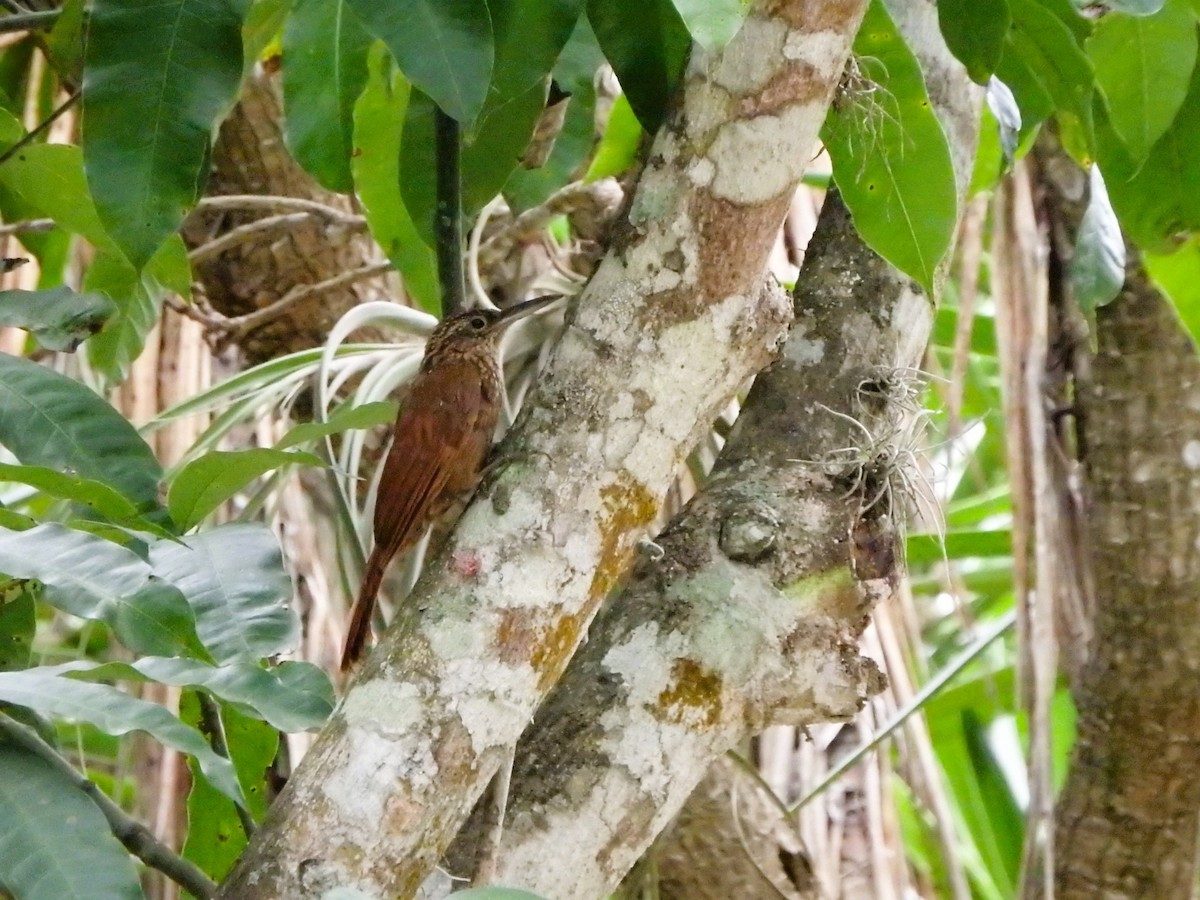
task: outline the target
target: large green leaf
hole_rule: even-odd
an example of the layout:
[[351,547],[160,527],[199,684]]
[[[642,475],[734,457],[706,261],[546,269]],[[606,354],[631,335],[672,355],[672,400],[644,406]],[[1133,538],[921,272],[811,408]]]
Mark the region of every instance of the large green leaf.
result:
[[[190,759],[192,785],[187,802],[188,828],[182,854],[217,882],[224,879],[246,845],[246,839],[238,813],[232,802],[210,785]],[[266,772],[278,752],[279,732],[260,720],[241,715],[235,708],[222,704],[221,715],[227,746],[253,818],[261,823],[267,808]],[[180,701],[180,716],[186,722],[197,726],[201,720],[198,702],[193,692],[185,691]]]
[[14,578],[39,580],[44,586],[43,596],[47,603],[74,615],[107,623],[124,646],[136,652],[159,655],[206,655],[196,634],[193,613],[179,589],[157,577],[149,565],[131,551],[99,537],[52,523],[45,523],[23,531],[0,530],[0,571]]
[[373,0],[348,0],[370,34],[385,42],[408,80],[433,99],[449,117],[464,123],[472,122],[483,108],[487,95],[494,59],[493,30],[486,0],[393,0],[383,3]]
[[324,466],[323,460],[310,453],[297,451],[288,452],[269,448],[256,448],[242,451],[212,451],[187,464],[173,479],[168,493],[168,507],[172,517],[182,532],[189,530],[210,513],[257,478],[284,465],[294,464]]
[[1186,97],[1197,55],[1197,37],[1195,16],[1185,0],[1172,0],[1153,16],[1136,16],[1114,13],[1102,17],[1087,44],[1087,51],[1095,67],[1096,79],[1106,99],[1110,122],[1129,150],[1135,164],[1139,164],[1147,158],[1152,147],[1171,125]]
[[403,277],[406,290],[425,310],[438,311],[440,304],[436,258],[426,238],[430,228],[418,229],[404,204],[400,186],[401,141],[410,91],[409,82],[397,71],[393,72],[393,61],[383,44],[377,43],[370,53],[366,85],[354,109],[354,150],[351,163],[356,191],[364,209],[372,234]]
[[691,38],[686,25],[671,0],[636,0],[621,2],[610,0],[588,0],[587,15],[596,36],[639,120],[647,131],[653,134],[663,121],[668,103],[677,90],[691,46]]
[[60,472],[41,466],[28,466],[0,463],[0,482],[13,482],[30,486],[47,496],[80,504],[100,514],[114,524],[167,537],[172,535],[160,526],[143,518],[129,499],[105,483]]
[[853,49],[865,76],[875,83],[873,90],[847,94],[831,109],[822,134],[833,161],[834,177],[853,218],[856,229],[869,246],[932,293],[935,268],[949,247],[957,217],[955,179],[945,135],[931,108],[919,67],[879,0],[870,5]]
[[[1094,76],[1092,67],[1079,42],[1079,34],[1071,27],[1082,20],[1073,10],[1066,10],[1062,18],[1037,0],[1009,0],[1013,22],[1005,40],[1004,55],[998,73],[1014,92],[1021,106],[1023,131],[1035,124],[1037,115],[1027,116],[1027,101],[1032,109],[1040,108],[1047,96],[1059,114],[1073,117],[1089,141],[1092,133],[1092,102],[1094,90]],[[1044,96],[1035,100],[1022,95],[1035,91],[1034,85],[1010,82],[1005,64],[1010,56],[1014,57],[1014,64],[1025,68]]]
[[585,181],[591,182],[606,177],[613,177],[623,174],[634,164],[643,133],[641,126],[628,103],[626,96],[622,93],[613,102],[605,129],[585,176]]
[[27,360],[0,354],[0,441],[22,464],[43,466],[111,485],[132,501],[139,512],[157,523],[166,521],[157,497],[162,471],[150,448],[125,419],[100,397],[76,381]]
[[348,192],[352,190],[351,161],[353,141],[353,110],[367,79],[367,53],[373,41],[350,8],[348,0],[297,0],[287,21],[283,37],[283,87],[286,144],[296,160],[325,187],[335,191]]
[[984,85],[998,66],[1003,50],[1003,43],[1011,24],[1011,15],[1008,0],[938,0],[937,7],[940,28],[949,50],[966,66],[971,79]]
[[1124,231],[1144,249],[1162,253],[1174,246],[1180,234],[1200,229],[1200,154],[1195,152],[1200,143],[1200,66],[1193,72],[1188,94],[1173,123],[1155,145],[1140,168],[1128,156],[1121,141],[1103,119],[1097,123],[1097,146],[1099,162],[1115,209]]
[[1089,175],[1089,201],[1078,230],[1075,251],[1070,262],[1069,279],[1075,301],[1088,316],[1092,315],[1097,307],[1105,305],[1117,297],[1125,281],[1125,243],[1098,166],[1092,166]]
[[30,585],[23,583],[10,583],[0,589],[0,671],[20,670],[26,668],[30,661],[32,641],[36,628],[35,604]]
[[0,822],[0,883],[12,896],[27,900],[139,900],[144,897],[132,859],[113,835],[107,820],[90,798],[42,760],[10,744],[0,743]]
[[99,330],[116,309],[111,300],[104,294],[95,292],[78,293],[64,286],[39,291],[0,291],[0,325],[13,326],[29,330],[43,347],[50,350],[73,352],[81,342]]
[[488,103],[493,109],[523,94],[536,84],[540,83],[551,70],[581,16],[584,0],[488,0],[495,37],[495,61]]
[[0,701],[23,706],[55,719],[87,723],[110,735],[119,736],[135,731],[146,732],[164,745],[194,756],[205,774],[223,794],[238,802],[243,801],[233,768],[228,760],[217,755],[197,731],[185,725],[162,706],[135,698],[111,686],[84,682],[59,676],[40,667],[19,672],[0,673]]
[[1200,348],[1200,245],[1195,237],[1171,253],[1161,254],[1148,252],[1143,254],[1143,263],[1156,285],[1172,302],[1180,319],[1190,334],[1194,343]]
[[37,671],[89,681],[152,681],[179,687],[203,688],[223,700],[237,705],[244,712],[255,715],[284,733],[312,730],[323,724],[332,711],[334,700],[332,686],[324,672],[311,664],[303,662],[286,662],[271,668],[264,668],[253,662],[240,660],[228,665],[216,666],[178,658],[143,657],[131,663],[112,662],[100,663],[81,661],[43,668]]
[[750,0],[673,0],[674,5],[694,40],[710,52],[719,51],[731,40],[740,28],[750,8]]
[[82,236],[98,248],[120,252],[103,227],[84,176],[83,157],[79,147],[61,144],[32,144],[23,148],[0,167],[0,182],[20,196],[41,215],[51,218],[63,229]]
[[83,142],[87,176],[101,221],[130,262],[139,270],[178,227],[202,186],[213,128],[235,101],[242,73],[241,4],[223,0],[162,0],[152,3],[132,3],[127,0],[94,0],[90,9],[83,92]]
[[157,576],[182,590],[195,615],[197,634],[217,662],[224,663],[240,660],[256,660],[294,649],[299,635],[299,623],[289,604],[293,587],[284,566],[278,542],[269,528],[260,524],[228,524],[188,536],[180,543],[159,540],[150,547],[150,565]]

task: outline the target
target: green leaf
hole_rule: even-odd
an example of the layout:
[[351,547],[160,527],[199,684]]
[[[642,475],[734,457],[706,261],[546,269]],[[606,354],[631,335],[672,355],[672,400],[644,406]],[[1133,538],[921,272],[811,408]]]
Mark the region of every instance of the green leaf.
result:
[[487,106],[475,131],[464,138],[461,159],[463,209],[467,215],[473,215],[499,193],[510,175],[517,167],[521,157],[530,142],[546,101],[546,86],[539,81],[518,96],[497,107]]
[[119,253],[102,251],[97,253],[84,278],[84,289],[100,292],[117,299],[119,312],[109,321],[108,325],[88,346],[89,362],[104,375],[109,384],[116,384],[123,380],[131,365],[143,349],[145,337],[157,321],[159,310],[159,298],[151,296],[135,268]]
[[541,203],[555,191],[576,177],[591,151],[594,141],[594,74],[605,60],[587,20],[584,16],[578,22],[553,71],[554,80],[561,90],[569,95],[564,123],[548,160],[536,169],[519,168],[510,175],[504,187],[505,196],[513,210],[519,212]]
[[9,894],[22,900],[140,900],[144,897],[132,859],[113,835],[107,820],[90,798],[42,760],[10,744],[0,743],[0,818],[6,825],[0,832],[0,882]]
[[1011,532],[1007,529],[963,529],[946,531],[944,539],[935,534],[910,534],[907,540],[907,558],[910,565],[916,567],[942,561],[945,556],[954,559],[1002,557],[1012,556]]
[[585,182],[591,182],[607,177],[620,175],[628,170],[634,163],[643,132],[641,127],[625,95],[621,94],[615,100],[610,111],[608,122],[592,161],[584,177]]
[[362,204],[372,235],[402,275],[406,290],[422,308],[435,312],[441,308],[435,255],[421,234],[428,234],[430,228],[418,229],[405,206],[400,187],[401,142],[410,90],[409,84],[398,71],[394,72],[391,57],[382,43],[376,43],[369,54],[367,83],[354,109],[354,150],[351,161],[355,190]]
[[0,145],[10,146],[25,136],[26,131],[20,119],[15,115],[7,110],[0,108]]
[[80,147],[61,144],[32,144],[24,147],[0,167],[0,182],[18,195],[42,216],[53,219],[61,228],[85,238],[98,249],[120,253],[102,225],[84,175],[83,158]]
[[166,0],[154,3],[131,3],[126,0],[93,0],[90,10],[83,93],[84,116],[82,134],[87,176],[101,221],[129,261],[140,270],[176,228],[192,205],[207,174],[206,164],[213,128],[233,104],[242,77],[242,16],[237,4],[223,0]]
[[131,500],[139,512],[154,521],[165,525],[165,514],[158,502],[157,493],[162,471],[150,448],[125,419],[100,397],[77,382],[27,360],[0,354],[0,441],[22,464],[42,466],[108,484]]
[[486,0],[393,0],[385,4],[374,0],[348,0],[371,35],[385,42],[407,79],[436,102],[447,115],[461,123],[470,123],[478,116],[486,100],[494,60],[493,31]]
[[39,580],[44,586],[43,599],[70,614],[107,623],[121,643],[135,652],[158,655],[206,655],[196,635],[193,613],[178,588],[157,578],[151,567],[130,550],[98,537],[50,522],[22,531],[0,530],[0,571],[14,578]]
[[84,15],[84,0],[67,0],[61,6],[61,13],[54,23],[53,27],[45,36],[45,46],[50,60],[56,72],[67,82],[77,81],[83,65],[84,42],[83,37]]
[[281,731],[290,733],[313,730],[321,726],[332,712],[334,701],[332,686],[324,672],[311,664],[302,662],[286,662],[268,669],[245,659],[217,667],[190,660],[158,657],[143,657],[131,663],[78,661],[38,669],[48,675],[60,675],[90,682],[114,680],[149,681],[180,687],[202,688],[223,700],[237,705],[243,712],[257,716]]
[[242,28],[242,39],[244,47],[244,59],[243,66],[244,78],[249,73],[270,45],[279,38],[291,9],[292,0],[255,0],[245,16]]
[[170,486],[168,497],[168,510],[182,532],[188,531],[219,506],[263,474],[285,465],[294,464],[324,466],[324,461],[310,453],[296,451],[287,452],[269,448],[257,448],[243,451],[212,451],[189,463],[176,475]]
[[[215,790],[198,770],[193,761],[189,759],[189,767],[192,771],[192,787],[187,800],[188,829],[182,855],[196,864],[218,883],[224,879],[246,845],[246,840],[237,811],[232,802]],[[227,746],[251,813],[256,821],[262,822],[267,806],[266,773],[278,751],[279,733],[262,721],[242,715],[223,703],[221,713]],[[200,722],[199,705],[193,692],[185,691],[180,702],[181,719],[195,726]]]
[[1118,296],[1125,282],[1125,243],[1098,166],[1092,166],[1089,177],[1089,202],[1081,221],[1068,274],[1074,298],[1085,314],[1090,317],[1096,308],[1107,304]]
[[1142,262],[1155,284],[1171,301],[1181,321],[1190,334],[1194,343],[1200,347],[1200,242],[1193,238],[1169,255],[1147,252],[1142,254]]
[[164,745],[195,756],[205,775],[223,794],[239,803],[243,801],[233,768],[228,760],[217,755],[197,731],[187,726],[160,705],[135,698],[111,686],[84,682],[57,676],[40,667],[19,672],[0,673],[0,701],[23,706],[52,718],[91,724],[106,734],[120,736],[136,730],[148,733]]
[[73,352],[81,342],[99,330],[107,319],[114,314],[116,307],[106,295],[96,292],[78,293],[64,286],[41,291],[0,291],[0,325],[19,327],[30,331],[41,346],[49,350]]
[[1175,0],[1150,17],[1112,13],[1102,17],[1087,44],[1087,51],[1095,68],[1096,80],[1107,101],[1110,122],[1129,150],[1136,165],[1147,159],[1152,147],[1171,125],[1186,97],[1197,55],[1197,38],[1195,17],[1184,0]]
[[750,8],[749,0],[673,0],[673,4],[684,22],[692,38],[709,52],[717,52],[730,42],[740,28]]
[[288,19],[283,38],[283,89],[286,143],[294,158],[327,189],[342,192],[352,191],[351,161],[353,141],[353,109],[367,79],[367,54],[373,41],[349,7],[347,0],[297,0]]
[[996,70],[1003,52],[1003,43],[1011,24],[1011,15],[1008,0],[938,0],[937,7],[940,28],[949,49],[966,67],[972,80],[984,85]]
[[1200,229],[1200,155],[1194,151],[1200,144],[1200,67],[1193,71],[1189,92],[1172,125],[1154,146],[1144,163],[1139,167],[1128,157],[1123,144],[1103,119],[1097,122],[1097,144],[1098,158],[1114,207],[1125,233],[1143,249],[1163,253],[1177,241],[1178,235]]
[[873,90],[847,95],[842,103],[831,108],[822,135],[833,161],[834,177],[861,236],[871,248],[921,284],[932,297],[934,270],[949,247],[957,217],[955,179],[946,138],[931,108],[917,62],[904,43],[881,2],[874,0],[868,9],[853,49],[865,74],[875,85]]
[[35,605],[32,591],[26,583],[19,582],[0,587],[0,671],[12,671],[26,668],[30,660],[32,640],[36,629]]
[[310,443],[327,436],[348,430],[372,428],[381,425],[388,424],[395,420],[397,412],[397,404],[389,401],[376,401],[354,406],[345,404],[337,408],[326,422],[308,422],[297,425],[290,429],[276,445],[276,449],[286,449],[297,445]]
[[596,36],[642,126],[651,134],[655,133],[665,117],[667,106],[678,88],[691,46],[691,38],[686,25],[671,0],[641,0],[619,3],[608,0],[588,0],[587,15]]
[[552,68],[580,18],[584,0],[488,0],[495,37],[495,60],[488,105],[495,108],[523,94],[536,84],[541,83]]
[[171,538],[171,533],[160,526],[143,518],[129,499],[105,483],[73,475],[67,475],[46,467],[14,465],[0,462],[0,482],[13,482],[29,485],[47,496],[80,504],[100,514],[114,524],[154,534],[160,537]]
[[219,664],[242,659],[256,660],[295,649],[299,636],[299,621],[290,606],[292,587],[277,540],[269,528],[260,524],[227,524],[186,537],[182,543],[159,541],[150,546],[150,564],[156,576],[176,586],[184,594],[195,615],[197,635]]
[[[1010,55],[1019,60],[1058,113],[1074,116],[1090,142],[1092,131],[1092,100],[1094,88],[1094,76],[1090,62],[1083,52],[1071,25],[1036,0],[1009,0],[1014,22],[1005,40],[1004,57],[998,73],[1014,92],[1021,106],[1024,130],[1030,128],[1046,114],[1029,116],[1022,90],[1031,91],[1031,86],[1011,83],[1004,73],[1004,63]],[[1039,98],[1036,106],[1041,109],[1045,99]],[[1073,20],[1079,20],[1078,16],[1069,10]]]

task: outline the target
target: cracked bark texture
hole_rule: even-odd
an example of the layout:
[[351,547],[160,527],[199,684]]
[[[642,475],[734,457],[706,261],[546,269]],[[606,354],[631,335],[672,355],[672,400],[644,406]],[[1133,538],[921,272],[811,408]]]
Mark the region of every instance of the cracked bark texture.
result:
[[[1196,350],[1168,301],[1150,283],[1133,248],[1129,245],[1125,284],[1118,298],[1095,314],[1096,353],[1089,358],[1090,377],[1079,378],[1078,405],[1085,491],[1089,507],[1086,536],[1095,588],[1090,650],[1072,686],[1078,712],[1077,737],[1067,779],[1055,810],[1055,896],[1062,898],[1186,898],[1194,896],[1200,800],[1200,434],[1200,364]],[[1063,177],[1045,178],[1059,226],[1072,237],[1084,208],[1080,198],[1063,193]]]
[[[795,320],[782,358],[758,376],[707,486],[656,540],[664,555],[640,559],[627,586],[595,619],[588,638],[518,744],[501,844],[489,848],[487,815],[478,808],[449,857],[451,874],[469,875],[485,852],[494,868],[487,880],[559,898],[600,896],[612,888],[682,805],[713,761],[746,736],[774,723],[798,725],[853,716],[865,698],[882,686],[880,673],[857,653],[857,640],[874,604],[890,595],[897,573],[896,510],[867,501],[894,472],[888,458],[905,413],[903,401],[926,346],[934,307],[916,286],[862,244],[840,199],[830,196],[808,249],[794,300]],[[940,42],[933,3],[907,4],[896,19],[942,87],[932,94],[946,123],[960,185],[965,185],[974,155],[980,97]],[[861,422],[876,437],[870,447],[857,427],[828,409]],[[842,449],[862,447],[861,459],[847,462]]]
[[[280,230],[269,231],[194,265],[194,275],[213,309],[228,317],[237,317],[271,305],[295,288],[320,282],[384,256],[367,233],[350,231],[315,218]],[[207,196],[250,194],[282,196],[314,200],[348,213],[354,212],[352,198],[321,188],[292,158],[283,142],[281,105],[270,75],[256,74],[246,79],[240,100],[221,127],[213,152],[213,168],[205,192]],[[234,338],[250,365],[323,344],[334,323],[348,310],[365,301],[388,299],[399,293],[395,275],[325,291],[293,304],[276,317]],[[215,211],[202,209],[190,215],[181,231],[191,249],[235,228],[272,214],[266,211]]]
[[[312,897],[342,888],[377,897],[407,897],[417,891],[574,652],[595,610],[627,567],[686,454],[739,387],[770,360],[785,332],[790,312],[786,297],[762,284],[767,255],[813,147],[864,7],[863,0],[823,3],[765,0],[754,6],[741,33],[717,56],[694,55],[680,101],[655,140],[622,229],[569,319],[563,338],[501,453],[510,462],[471,506],[270,812],[267,821],[222,889],[225,898]],[[789,637],[789,647],[816,644],[835,667],[812,696],[782,701],[802,714],[813,709],[845,715],[858,701],[860,666],[852,645],[828,628]],[[680,671],[675,713],[686,720],[706,704],[706,672]],[[861,602],[852,577],[841,570],[833,604]],[[811,603],[814,587],[801,577],[789,608]],[[760,689],[780,696],[784,685],[768,680]],[[717,717],[727,725],[737,713],[731,708]]]

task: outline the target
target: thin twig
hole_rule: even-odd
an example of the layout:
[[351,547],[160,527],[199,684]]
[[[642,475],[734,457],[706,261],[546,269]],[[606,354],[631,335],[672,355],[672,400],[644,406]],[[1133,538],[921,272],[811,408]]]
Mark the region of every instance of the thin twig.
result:
[[[23,148],[30,143],[73,105],[79,100],[81,94],[77,91],[54,110],[39,124],[0,156],[0,164],[8,160]],[[11,20],[14,16],[6,19],[0,19],[0,23]]]
[[463,269],[463,232],[461,194],[461,146],[459,123],[438,108],[435,113],[436,175],[436,202],[434,222],[435,249],[442,292],[442,309],[444,316],[466,309]]
[[94,783],[74,769],[58,752],[30,728],[4,715],[0,715],[0,734],[48,764],[54,772],[78,788],[97,806],[108,822],[114,836],[132,853],[149,866],[161,872],[199,898],[214,898],[219,888],[204,872],[160,842],[147,827],[126,813]]
[[603,181],[589,183],[573,182],[558,190],[538,206],[530,208],[516,217],[513,221],[490,237],[480,247],[477,264],[485,270],[502,259],[512,245],[541,231],[552,219],[575,209],[584,201],[612,188]]
[[54,10],[28,11],[11,14],[0,18],[0,33],[8,33],[51,27],[59,16],[61,11],[55,8]]
[[[232,761],[229,750],[220,706],[216,700],[204,692],[196,691],[200,711],[202,727],[207,735],[213,750],[219,755]],[[255,834],[257,827],[249,810],[235,801],[234,806],[245,836],[249,840]]]
[[392,271],[393,265],[390,261],[377,261],[342,273],[336,276],[317,283],[293,288],[282,298],[263,308],[241,316],[228,318],[225,324],[225,329],[238,334],[244,334],[277,317],[294,305],[314,295],[345,286]]
[[362,217],[314,200],[277,195],[236,194],[204,197],[197,203],[197,209],[203,210],[288,209],[296,211],[305,211],[349,225],[359,225],[364,221]]
[[348,230],[363,231],[367,229],[366,217],[345,215],[334,218],[329,215],[327,210],[301,210],[262,218],[239,226],[196,248],[189,253],[189,261],[194,264],[210,259],[231,248],[254,239],[261,232],[279,229],[283,229],[302,224],[313,218],[330,220],[337,225]]
[[0,226],[0,238],[25,233],[40,233],[52,230],[56,224],[53,219],[44,218],[42,219],[33,219],[20,221]]

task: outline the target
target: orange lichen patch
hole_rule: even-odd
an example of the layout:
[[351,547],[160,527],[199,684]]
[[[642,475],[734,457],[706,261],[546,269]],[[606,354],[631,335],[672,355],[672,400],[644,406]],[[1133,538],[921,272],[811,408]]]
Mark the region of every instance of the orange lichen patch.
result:
[[779,18],[787,22],[791,27],[808,32],[833,31],[841,33],[853,33],[867,5],[863,0],[826,0],[820,3],[794,2],[796,0],[774,0],[764,11],[765,15],[771,18]]
[[529,660],[535,652],[534,647],[537,634],[531,620],[531,612],[521,609],[502,609],[500,613],[500,621],[497,630],[497,655],[506,665],[516,665]]
[[774,199],[759,204],[742,204],[701,192],[691,206],[704,248],[720,248],[720,252],[700,253],[701,272],[700,285],[708,298],[722,299],[732,294],[742,293],[757,286],[771,246],[771,240],[790,204],[794,189],[794,184]]
[[546,690],[560,675],[581,636],[581,630],[590,610],[590,604],[588,609],[581,610],[573,614],[563,614],[556,617],[554,623],[545,633],[541,640],[536,642],[529,657],[530,664],[538,676],[538,686],[540,691]]
[[825,102],[833,89],[835,83],[826,78],[821,77],[816,68],[808,62],[800,60],[783,67],[758,91],[741,97],[736,107],[737,118],[751,118],[762,115],[773,114],[798,103]]
[[679,658],[672,663],[672,685],[660,693],[658,700],[659,708],[669,720],[683,724],[699,721],[709,728],[715,726],[720,718],[722,710],[722,680],[720,676],[707,670],[691,659]]
[[631,536],[655,520],[659,507],[658,499],[640,482],[625,472],[621,472],[615,482],[601,489],[600,494],[604,512],[599,523],[601,534],[601,547],[598,563],[589,591],[589,599],[597,603],[606,596],[626,569],[632,552]]

